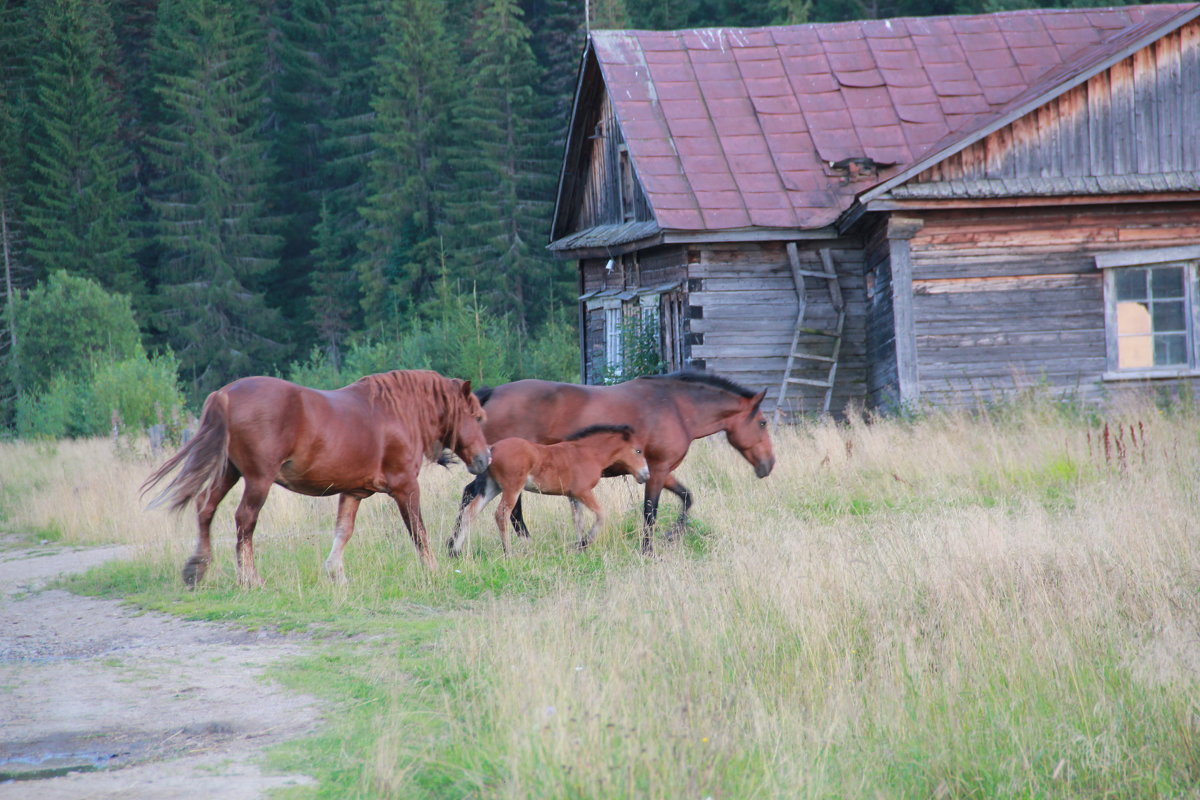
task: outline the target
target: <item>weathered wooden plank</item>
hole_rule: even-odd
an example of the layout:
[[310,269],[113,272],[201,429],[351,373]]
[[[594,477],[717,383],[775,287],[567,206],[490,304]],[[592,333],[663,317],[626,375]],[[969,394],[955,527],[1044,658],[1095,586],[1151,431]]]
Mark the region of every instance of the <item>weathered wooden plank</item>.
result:
[[1157,76],[1154,49],[1152,45],[1133,54],[1134,124],[1136,167],[1137,171],[1144,174],[1159,172],[1159,138],[1157,129],[1158,121],[1156,112],[1157,94]]
[[1200,136],[1196,135],[1200,128],[1200,23],[1193,21],[1180,30],[1181,63],[1180,68],[1181,130],[1188,134],[1181,137],[1181,168],[1185,170],[1200,170]]
[[914,281],[938,280],[952,278],[965,280],[1028,276],[1040,274],[1063,275],[1086,275],[1094,273],[1096,268],[1094,260],[1079,253],[1039,256],[1028,254],[1012,254],[1011,260],[999,255],[994,255],[957,258],[924,253],[920,260],[914,259],[913,276]]
[[[1176,32],[1160,39],[1152,46],[1154,57],[1157,89],[1155,99],[1158,156],[1157,163],[1158,172],[1171,172],[1179,169],[1181,161],[1180,138],[1181,134],[1180,99],[1179,93],[1181,84],[1180,65],[1180,35]],[[1192,130],[1189,135],[1195,136],[1199,132]]]
[[1094,176],[1111,174],[1113,169],[1113,157],[1111,147],[1112,133],[1110,129],[1111,117],[1110,74],[1107,70],[1091,78],[1086,85],[1088,109],[1088,140],[1090,169],[1086,174]]
[[1136,171],[1136,159],[1134,148],[1135,125],[1134,120],[1133,61],[1131,57],[1113,65],[1110,71],[1110,122],[1113,160],[1111,174],[1122,175]]

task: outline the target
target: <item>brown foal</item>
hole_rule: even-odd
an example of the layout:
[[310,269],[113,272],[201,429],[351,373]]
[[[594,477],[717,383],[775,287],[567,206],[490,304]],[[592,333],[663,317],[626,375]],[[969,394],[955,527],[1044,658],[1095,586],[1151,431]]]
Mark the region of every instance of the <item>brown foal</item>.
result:
[[[639,483],[644,483],[650,475],[641,440],[629,425],[593,425],[575,432],[559,443],[542,445],[519,438],[506,438],[491,444],[492,462],[484,476],[487,481],[482,491],[460,509],[448,547],[451,556],[460,555],[467,530],[479,511],[498,495],[502,497],[495,513],[505,556],[509,553],[508,517],[523,490],[552,495],[567,496],[570,500],[579,549],[588,546],[603,522],[604,514],[592,492],[606,469],[616,467],[634,476]],[[581,505],[587,506],[595,516],[595,521],[585,535],[583,528]]]

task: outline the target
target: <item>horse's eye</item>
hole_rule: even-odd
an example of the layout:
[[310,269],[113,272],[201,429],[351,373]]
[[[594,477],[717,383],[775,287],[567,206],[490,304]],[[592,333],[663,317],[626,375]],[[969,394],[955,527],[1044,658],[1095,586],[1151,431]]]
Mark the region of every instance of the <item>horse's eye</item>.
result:
[[642,454],[642,452],[640,449],[636,449],[638,450],[635,450],[635,454]]
[[765,420],[760,420],[757,425],[761,428],[765,428],[767,424]]

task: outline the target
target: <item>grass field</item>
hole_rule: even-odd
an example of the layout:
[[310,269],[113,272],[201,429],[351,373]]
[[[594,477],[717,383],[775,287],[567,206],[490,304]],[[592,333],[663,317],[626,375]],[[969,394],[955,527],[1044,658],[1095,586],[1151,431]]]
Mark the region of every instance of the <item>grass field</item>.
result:
[[[488,513],[476,523],[467,558],[423,570],[389,500],[368,499],[345,555],[350,586],[332,586],[320,576],[337,502],[273,491],[255,539],[265,590],[241,591],[234,586],[231,496],[215,523],[217,558],[201,590],[184,591],[178,572],[192,545],[194,520],[143,511],[135,490],[155,462],[105,441],[0,445],[0,523],[5,529],[70,543],[131,542],[138,559],[100,569],[70,583],[76,592],[117,596],[184,616],[308,631],[318,653],[280,675],[291,686],[326,697],[334,710],[323,734],[275,752],[276,763],[316,774],[321,788],[295,790],[288,798],[1122,798],[1197,797],[1200,761],[1200,414],[1135,406],[1092,416],[1032,403],[982,414],[805,426],[776,434],[776,472],[761,482],[720,437],[697,443],[678,475],[696,494],[695,521],[682,541],[659,544],[653,560],[638,555],[635,484],[607,481],[600,500],[616,512],[592,551],[573,553],[569,510],[562,499],[533,497],[525,504],[534,535],[505,560]],[[466,472],[429,466],[423,475],[425,517],[441,553]]]

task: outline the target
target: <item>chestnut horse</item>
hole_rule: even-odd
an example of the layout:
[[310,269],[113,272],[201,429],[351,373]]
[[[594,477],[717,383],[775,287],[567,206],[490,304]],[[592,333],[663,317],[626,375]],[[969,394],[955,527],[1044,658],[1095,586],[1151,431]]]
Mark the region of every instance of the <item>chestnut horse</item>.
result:
[[[679,497],[683,507],[675,530],[683,530],[692,501],[692,493],[672,474],[685,457],[692,441],[724,430],[729,443],[753,466],[757,477],[764,478],[772,471],[775,459],[766,420],[759,407],[766,390],[756,393],[715,374],[684,371],[665,375],[642,377],[612,386],[593,386],[525,379],[476,392],[488,413],[483,429],[490,443],[510,436],[544,444],[558,443],[580,427],[605,423],[628,424],[645,443],[644,449],[650,472],[644,491],[642,552],[650,552],[661,490],[667,489]],[[464,505],[483,489],[483,478],[478,478],[462,493]],[[518,502],[512,517],[518,535],[528,535]],[[620,470],[608,470],[605,475],[622,474]]]
[[385,493],[394,499],[422,560],[429,567],[437,566],[420,513],[418,473],[424,459],[438,459],[446,447],[460,457],[474,475],[486,471],[491,455],[481,428],[484,413],[468,382],[447,378],[431,371],[394,371],[368,376],[336,391],[314,390],[272,377],[245,377],[216,390],[206,398],[197,434],[144,482],[143,494],[182,463],[182,468],[150,506],[168,503],[174,512],[196,499],[198,526],[197,548],[183,569],[183,581],[191,588],[202,578],[211,560],[210,525],[217,507],[239,478],[245,479],[243,496],[234,515],[237,533],[237,580],[241,586],[262,586],[254,564],[252,539],[258,516],[273,482],[300,494],[315,496],[340,495],[332,548],[324,567],[336,582],[345,582],[342,551],[352,534],[360,501],[374,493]]
[[[563,442],[545,446],[512,436],[492,444],[492,463],[484,475],[484,490],[460,510],[448,546],[451,556],[460,555],[466,532],[479,511],[498,495],[502,496],[495,515],[504,554],[509,552],[508,518],[523,489],[543,494],[569,497],[580,550],[588,547],[603,522],[604,514],[593,493],[605,469],[614,468],[633,475],[640,484],[649,478],[649,468],[643,453],[642,444],[629,425],[593,425],[570,434]],[[593,512],[595,519],[589,531],[584,534],[581,503]]]

